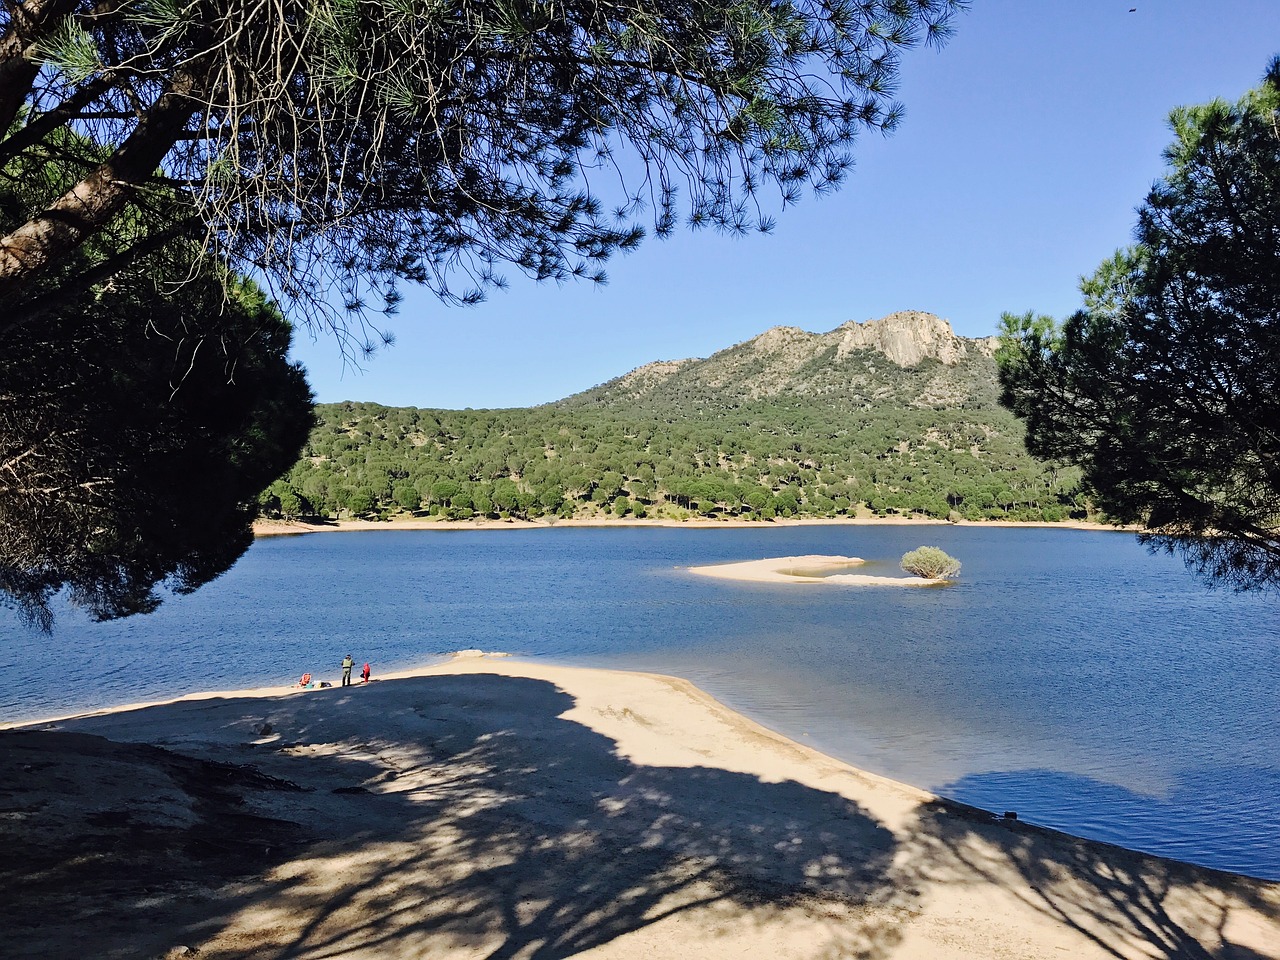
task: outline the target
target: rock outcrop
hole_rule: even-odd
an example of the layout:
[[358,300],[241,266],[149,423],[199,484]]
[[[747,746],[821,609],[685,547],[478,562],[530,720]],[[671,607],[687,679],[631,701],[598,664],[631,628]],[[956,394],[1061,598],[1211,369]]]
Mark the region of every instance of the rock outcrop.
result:
[[699,361],[695,358],[668,361],[656,361],[637,368],[624,375],[613,382],[618,390],[631,393],[635,395],[641,395],[664,381],[687,365]]
[[854,349],[874,349],[901,367],[913,367],[929,357],[948,365],[954,365],[975,354],[993,358],[997,337],[971,339],[957,336],[947,321],[929,313],[914,311],[899,311],[878,320],[863,322],[849,321],[823,337],[829,339],[838,336],[837,356],[842,357]]

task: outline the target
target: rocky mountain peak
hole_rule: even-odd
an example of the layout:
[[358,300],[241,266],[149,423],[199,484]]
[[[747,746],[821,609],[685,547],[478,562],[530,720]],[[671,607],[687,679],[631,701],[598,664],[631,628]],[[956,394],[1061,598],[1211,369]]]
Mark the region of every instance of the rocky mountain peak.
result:
[[864,322],[848,321],[827,336],[838,336],[837,357],[842,357],[856,349],[875,349],[900,367],[913,367],[931,357],[948,366],[955,365],[970,356],[972,351],[987,357],[994,356],[997,338],[991,337],[974,340],[957,336],[947,321],[931,314],[917,311],[899,311],[880,319]]
[[827,333],[812,333],[794,326],[777,326],[708,358],[653,362],[598,387],[560,402],[567,405],[650,402],[665,402],[680,406],[750,402],[779,395],[857,398],[859,403],[880,402],[893,395],[900,405],[938,407],[972,401],[979,394],[986,396],[993,388],[996,338],[973,339],[956,336],[947,320],[920,311],[901,311],[877,320],[846,323]]

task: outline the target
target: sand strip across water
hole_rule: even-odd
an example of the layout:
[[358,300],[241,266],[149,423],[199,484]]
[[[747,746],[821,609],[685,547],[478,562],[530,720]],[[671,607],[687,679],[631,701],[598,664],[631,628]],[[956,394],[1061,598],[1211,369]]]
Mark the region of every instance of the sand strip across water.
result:
[[742,717],[680,679],[473,656],[351,687],[210,694],[0,732],[0,914],[7,957],[177,957],[190,947],[203,960],[248,956],[274,958],[742,958],[1147,958],[1155,956],[1280,958],[1280,887],[1091,843],[939,800],[923,791],[871,775],[792,742]]
[[689,572],[702,576],[751,582],[801,584],[839,584],[857,586],[895,586],[912,587],[945,585],[947,580],[916,577],[892,577],[836,572],[855,569],[866,563],[862,558],[822,555],[803,555],[719,564],[687,567]]

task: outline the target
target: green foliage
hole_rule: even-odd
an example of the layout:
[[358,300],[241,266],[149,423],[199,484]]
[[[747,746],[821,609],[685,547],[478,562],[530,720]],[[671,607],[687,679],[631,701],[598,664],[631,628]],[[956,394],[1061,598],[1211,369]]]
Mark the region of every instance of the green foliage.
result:
[[294,520],[306,514],[312,513],[312,509],[304,496],[286,480],[277,480],[258,496],[259,513],[264,516],[289,520]]
[[[314,420],[302,369],[286,360],[292,329],[255,283],[227,273],[203,255],[202,237],[193,236],[173,189],[156,186],[143,206],[114,217],[106,230],[64,257],[35,281],[30,291],[46,305],[38,323],[26,323],[0,309],[0,514],[0,589],[28,620],[48,629],[52,624],[50,601],[61,589],[99,620],[151,611],[158,605],[157,584],[185,594],[218,576],[240,556],[252,540],[250,523],[260,508],[291,516],[312,510],[296,486],[276,480],[296,459]],[[64,130],[0,166],[0,232],[6,231],[74,184],[78,172],[57,161],[72,154],[96,158],[101,151],[82,135]],[[166,241],[140,252],[139,242],[148,238]]]
[[922,546],[904,554],[900,561],[900,567],[904,571],[926,579],[953,579],[958,575],[961,568],[960,562],[947,554],[939,548],[931,546]]
[[413,511],[418,509],[421,503],[421,497],[416,487],[412,483],[403,482],[396,485],[392,492],[392,498],[396,505],[405,510]]
[[[260,501],[259,492],[293,464],[313,423],[309,393],[301,369],[286,360],[292,330],[248,281],[228,282],[200,258],[194,244],[180,241],[119,271],[114,282],[95,285],[80,295],[62,294],[58,307],[36,324],[7,329],[0,352],[0,511],[0,588],[28,620],[46,629],[52,627],[51,598],[63,588],[98,620],[151,611],[161,602],[154,589],[160,583],[179,593],[190,592],[224,572],[252,542],[251,522],[264,500],[285,516],[309,509],[292,485],[273,485]],[[0,226],[27,198],[9,187],[0,190]],[[72,259],[92,261],[112,254],[105,243],[81,248]],[[19,180],[29,190],[42,184]]]
[[[372,297],[394,309],[399,280],[425,284],[446,299],[474,302],[506,282],[498,267],[506,263],[534,279],[603,278],[606,259],[639,243],[647,227],[666,235],[682,220],[735,232],[771,227],[768,209],[789,206],[809,187],[820,194],[841,182],[851,163],[849,149],[860,131],[890,132],[903,115],[893,96],[903,49],[944,39],[963,0],[774,3],[767,0],[657,4],[644,0],[574,0],[553,5],[505,0],[445,0],[420,5],[394,0],[283,0],[279,3],[122,3],[105,15],[93,0],[0,6],[5,68],[0,74],[0,165],[42,150],[82,183],[80,191],[32,208],[0,242],[0,303],[14,315],[31,307],[29,282],[124,211],[146,209],[154,185],[187,185],[186,205],[226,267],[268,272],[277,295],[320,312],[328,280],[357,311]],[[83,134],[72,152],[48,149],[69,128]],[[95,169],[112,152],[111,168]]]
[[1139,209],[1138,246],[1117,253],[1081,284],[1085,307],[1060,325],[1032,315],[1005,318],[1000,354],[1001,402],[1027,422],[1027,447],[1035,455],[1080,465],[1090,497],[1114,520],[1145,525],[1144,538],[1152,547],[1180,553],[1197,573],[1240,589],[1280,587],[1280,311],[1280,61],[1274,61],[1264,84],[1235,104],[1218,101],[1172,112],[1173,143],[1164,154],[1170,166]]
[[[1025,452],[1020,423],[995,403],[995,364],[979,354],[949,368],[935,362],[903,370],[872,351],[854,351],[796,376],[772,396],[751,398],[746,391],[759,383],[755,366],[709,386],[682,370],[639,397],[622,380],[545,407],[503,410],[427,410],[354,403],[321,405],[306,452],[289,476],[319,516],[349,516],[343,490],[374,489],[377,509],[396,509],[400,484],[431,493],[422,501],[448,507],[467,494],[479,515],[633,516],[747,518],[858,516],[868,511],[945,518],[1043,520],[1086,516],[1077,471],[1039,464]],[[954,394],[954,407],[922,406],[920,397]],[[716,356],[738,357],[737,347]]]

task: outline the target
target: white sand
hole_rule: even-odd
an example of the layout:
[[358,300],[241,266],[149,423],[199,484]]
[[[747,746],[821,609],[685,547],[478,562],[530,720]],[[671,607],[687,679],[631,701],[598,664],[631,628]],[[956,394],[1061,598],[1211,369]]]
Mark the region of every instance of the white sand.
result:
[[[1280,886],[1192,868],[991,818],[850,767],[759,727],[679,679],[473,656],[354,688],[214,694],[56,723],[56,728],[148,743],[255,768],[305,787],[304,791],[249,791],[245,811],[293,820],[320,839],[287,851],[260,877],[156,894],[171,897],[148,924],[132,923],[101,890],[76,894],[107,897],[99,928],[136,949],[121,956],[157,956],[178,945],[199,948],[199,958],[588,958],[754,958],[950,960],[954,958],[1280,958]],[[93,956],[94,930],[46,923],[7,943],[20,956]],[[118,800],[101,780],[77,786],[63,771],[54,790],[64,807],[84,791],[82,816]],[[26,763],[14,789],[41,775]]]
[[895,586],[912,587],[945,585],[947,580],[915,577],[890,577],[828,572],[863,565],[866,561],[853,557],[818,555],[802,555],[720,564],[688,567],[688,571],[702,576],[751,582],[802,584],[838,584],[858,586]]

